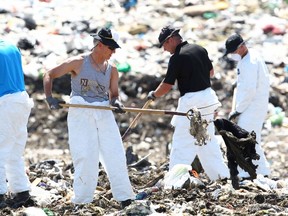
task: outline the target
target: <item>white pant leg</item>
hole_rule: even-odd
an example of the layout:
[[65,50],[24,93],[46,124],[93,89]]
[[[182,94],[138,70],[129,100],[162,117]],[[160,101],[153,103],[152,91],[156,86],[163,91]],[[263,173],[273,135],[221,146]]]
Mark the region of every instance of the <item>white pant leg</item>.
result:
[[128,174],[126,158],[118,126],[116,123],[114,116],[112,112],[110,112],[110,115],[101,120],[101,127],[99,127],[99,134],[100,156],[100,160],[106,171],[109,179],[113,196],[117,201],[123,201],[129,199],[135,199],[135,195],[132,188]]
[[210,138],[206,145],[200,146],[198,148],[198,156],[203,168],[210,179],[211,181],[216,180],[219,178],[225,178],[229,177],[229,170],[225,162],[220,148],[220,144],[217,139],[215,135],[215,131],[214,124],[212,123],[211,122],[207,128]]
[[272,174],[271,173],[269,166],[270,168],[270,166],[267,160],[262,147],[261,148],[261,144],[257,144],[259,145],[256,145],[256,152],[259,154],[260,158],[259,160],[253,160],[253,164],[258,165],[256,172],[257,170],[257,174],[262,174],[263,176],[268,175]]
[[[25,92],[21,92],[5,96],[5,103],[0,102],[0,111],[1,115],[0,119],[6,124],[1,124],[0,128],[0,136],[1,156],[1,161],[3,157],[3,161],[0,162],[1,172],[0,189],[0,193],[7,192],[6,179],[7,178],[9,185],[9,189],[12,193],[16,193],[25,191],[30,190],[30,183],[28,177],[26,173],[24,160],[23,155],[25,147],[27,140],[27,126],[28,120],[33,104],[33,100],[29,98],[28,94]],[[4,172],[6,172],[6,178],[4,173]],[[3,163],[5,168],[3,169]]]
[[0,117],[1,121],[0,126],[0,173],[0,194],[5,194],[7,191],[7,184],[6,179],[7,181],[6,172],[6,166],[10,153],[12,150],[14,142],[14,136],[11,137],[11,135],[14,131],[12,130],[13,126],[12,122],[9,117],[10,115],[6,112],[13,109],[9,108],[8,109],[8,104],[0,104]]
[[15,117],[18,123],[17,126],[18,127],[17,131],[14,131],[15,141],[13,147],[12,152],[10,152],[6,167],[6,173],[9,185],[9,190],[13,193],[17,193],[30,190],[30,182],[28,177],[26,173],[25,164],[24,160],[23,155],[25,148],[28,135],[27,130],[27,124],[31,109],[25,105],[19,104],[17,108],[13,111],[18,113]]
[[71,201],[78,204],[83,203],[89,203],[93,201],[94,192],[96,188],[98,180],[99,164],[99,150],[98,133],[98,129],[96,121],[93,117],[93,113],[92,110],[72,108],[69,108],[68,121],[69,145],[75,171],[74,174],[74,180],[73,185],[74,195]]
[[[263,148],[261,146],[261,133],[262,127],[264,120],[265,113],[263,113],[260,117],[260,114],[256,116],[255,117],[254,112],[250,111],[249,112],[245,112],[241,114],[238,121],[238,125],[249,132],[255,131],[256,135],[256,139],[258,143],[257,145],[256,143],[256,151],[258,155],[259,153],[260,159],[258,160],[253,160],[253,164],[258,165],[257,171],[257,174],[268,175],[270,174],[270,167],[265,155]],[[250,175],[240,168],[238,168],[240,174],[238,175],[241,177],[247,177]]]
[[172,139],[172,144],[170,156],[169,166],[169,170],[172,170],[173,167],[178,164],[182,164],[191,165],[196,155],[196,148],[195,143],[196,141],[194,137],[190,134],[189,127],[189,120],[185,117],[183,117],[182,121],[184,121],[182,125],[178,124],[175,128]]
[[[229,170],[225,162],[220,149],[220,144],[215,136],[215,130],[214,125],[211,121],[207,129],[211,140],[206,143],[208,144],[201,146],[195,145],[196,140],[190,133],[190,124],[189,120],[185,117],[181,118],[178,118],[173,137],[172,149],[171,149],[169,169],[171,170],[176,164],[184,164],[191,165],[196,155],[198,156],[203,168],[208,176],[211,180],[215,180],[219,178],[224,178],[229,177]],[[206,112],[210,114],[208,115],[206,114],[201,117],[208,121],[213,120],[214,112],[213,114],[214,109],[212,108]]]

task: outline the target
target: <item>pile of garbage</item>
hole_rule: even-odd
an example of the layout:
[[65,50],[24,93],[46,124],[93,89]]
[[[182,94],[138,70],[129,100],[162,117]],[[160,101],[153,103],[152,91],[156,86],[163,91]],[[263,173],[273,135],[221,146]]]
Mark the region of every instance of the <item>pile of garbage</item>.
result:
[[[241,181],[240,190],[235,190],[232,186],[230,180],[221,180],[214,182],[210,182],[207,178],[204,173],[191,172],[192,167],[186,165],[178,164],[168,173],[166,163],[159,167],[151,165],[148,159],[143,159],[147,162],[137,166],[129,166],[129,174],[136,193],[135,200],[132,204],[124,209],[121,209],[118,203],[113,199],[107,177],[106,173],[101,168],[99,179],[99,183],[96,189],[93,203],[85,205],[75,205],[70,202],[72,191],[72,182],[73,166],[60,160],[49,160],[43,161],[33,164],[29,167],[29,176],[32,183],[31,195],[34,202],[33,206],[26,205],[16,211],[22,214],[29,215],[107,215],[150,215],[160,213],[167,215],[194,215],[201,214],[206,215],[217,214],[226,215],[245,214],[243,215],[279,214],[286,215],[288,204],[288,179],[270,179],[259,175],[253,181],[247,180]],[[7,208],[0,212],[10,215],[15,211]]]
[[[28,129],[29,136],[24,157],[27,164],[27,172],[32,185],[31,195],[37,205],[24,207],[17,209],[0,209],[0,215],[104,215],[149,215],[153,214],[174,215],[210,215],[214,214],[229,215],[237,214],[254,215],[288,214],[288,182],[287,169],[288,151],[287,146],[288,138],[288,52],[286,48],[288,44],[288,0],[253,0],[249,1],[221,0],[160,0],[143,1],[113,0],[98,1],[90,0],[52,0],[48,1],[28,0],[2,0],[0,8],[0,27],[1,37],[11,40],[20,47],[22,54],[27,90],[36,103],[29,119]],[[225,40],[232,33],[238,30],[245,39],[250,38],[248,46],[257,49],[262,53],[270,71],[271,85],[269,111],[263,129],[263,147],[271,167],[271,178],[260,176],[253,180],[244,180],[239,183],[240,189],[236,191],[229,180],[212,182],[202,173],[192,172],[190,167],[179,165],[169,173],[167,164],[173,130],[170,124],[171,116],[143,114],[132,131],[123,143],[126,149],[129,175],[136,194],[135,201],[123,211],[112,196],[108,179],[102,167],[100,173],[94,201],[88,205],[74,205],[69,201],[72,195],[73,167],[68,147],[67,118],[67,109],[52,111],[48,109],[43,91],[42,76],[45,71],[68,57],[89,51],[93,44],[90,34],[95,32],[101,27],[106,26],[118,31],[120,47],[110,60],[116,64],[120,74],[119,88],[125,107],[142,107],[146,101],[147,93],[157,87],[164,77],[170,55],[157,47],[159,30],[168,23],[180,28],[184,40],[204,46],[208,51],[215,69],[215,76],[212,80],[212,84],[223,106],[217,112],[218,117],[226,118],[231,109],[232,97],[232,84],[235,80],[236,75],[234,62],[222,58]],[[179,93],[175,89],[152,103],[149,109],[176,110]],[[54,81],[53,94],[65,100],[70,96],[70,76],[65,76]],[[132,113],[114,114],[122,135],[136,115]]]

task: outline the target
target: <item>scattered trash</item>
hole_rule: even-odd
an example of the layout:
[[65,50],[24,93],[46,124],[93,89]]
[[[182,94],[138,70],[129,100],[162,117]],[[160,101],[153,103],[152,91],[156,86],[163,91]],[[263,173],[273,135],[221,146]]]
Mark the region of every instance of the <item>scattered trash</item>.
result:
[[[55,0],[1,0],[0,13],[0,30],[2,36],[19,45],[22,55],[27,90],[36,103],[29,119],[28,129],[29,135],[24,157],[29,167],[29,177],[32,184],[31,194],[37,203],[32,211],[47,215],[147,215],[151,214],[176,215],[237,215],[287,215],[287,196],[288,192],[287,169],[287,141],[288,133],[287,68],[288,60],[287,39],[288,1],[279,0],[253,1],[234,1],[221,0],[209,1],[191,0],[139,1],[114,0],[100,1],[88,0],[81,2],[74,0],[67,1]],[[86,205],[74,205],[69,201],[73,193],[73,167],[69,150],[67,124],[67,112],[63,110],[52,112],[47,109],[43,92],[42,74],[48,69],[70,56],[89,51],[92,47],[91,33],[104,25],[119,32],[119,43],[122,47],[113,54],[114,61],[119,63],[119,87],[126,106],[141,107],[144,103],[148,92],[155,89],[163,79],[170,55],[157,47],[159,30],[170,22],[180,28],[184,39],[192,43],[203,45],[208,51],[214,67],[215,75],[211,80],[222,105],[217,111],[218,117],[226,118],[231,108],[231,97],[229,93],[236,74],[234,70],[235,63],[226,58],[222,58],[224,42],[228,35],[238,30],[246,38],[252,37],[248,45],[258,50],[262,53],[269,68],[271,81],[271,94],[269,101],[274,108],[281,107],[281,111],[270,116],[263,130],[263,143],[271,168],[271,178],[258,176],[254,181],[249,180],[239,181],[240,190],[233,190],[229,180],[221,182],[210,182],[203,172],[198,172],[198,178],[183,170],[168,177],[163,174],[168,171],[167,160],[169,149],[165,147],[172,139],[173,129],[170,125],[170,118],[146,115],[141,118],[129,137],[124,143],[124,147],[133,146],[135,155],[129,154],[129,174],[133,187],[142,194],[142,199],[136,200],[124,210],[120,209],[119,203],[112,198],[111,187],[102,166],[100,164],[99,183],[96,189],[93,202]],[[178,93],[174,91],[175,85],[170,93],[152,102],[151,108],[174,110],[177,106]],[[61,98],[69,97],[70,89],[70,76],[66,76],[54,82],[55,92]],[[122,135],[133,118],[133,113],[116,116]],[[24,207],[14,210],[7,208],[0,210],[0,215],[17,215],[28,209]],[[151,193],[144,192],[158,186],[158,190]],[[164,178],[167,184],[168,189],[164,189]],[[281,112],[286,113],[282,120]]]
[[271,115],[269,118],[270,123],[271,121],[272,126],[281,126],[285,117],[285,112],[281,109],[283,108],[277,107],[276,106],[273,112],[274,113],[269,114]]
[[192,184],[193,186],[194,187],[203,187],[204,185],[204,183],[199,179],[192,176],[191,177],[190,171],[192,171],[192,167],[189,165],[181,164],[177,164],[167,173],[166,174],[164,178],[164,189],[179,189],[185,187],[186,184],[188,184],[188,186],[186,185],[186,187],[190,187]]
[[22,211],[22,215],[29,216],[55,216],[52,214],[53,215],[46,214],[46,212],[40,208],[34,207],[29,207],[27,208]]
[[257,178],[252,181],[259,187],[265,191],[270,191],[277,188],[277,182],[268,178],[267,178],[262,175],[257,175]]
[[131,66],[127,63],[119,63],[118,65],[117,63],[117,68],[119,72],[121,72],[126,73],[131,71]]
[[190,121],[190,133],[196,140],[196,145],[205,145],[210,138],[210,137],[207,130],[208,124],[209,124],[207,120],[202,118],[200,111],[196,108],[192,108],[191,112],[189,109],[189,113],[191,113],[188,117]]
[[226,156],[228,161],[228,165],[230,173],[230,177],[232,184],[235,189],[239,189],[238,175],[238,169],[237,171],[238,166],[244,170],[249,173],[251,179],[255,179],[257,177],[256,170],[257,166],[253,164],[252,160],[259,160],[260,156],[256,152],[256,144],[258,144],[256,140],[256,134],[254,131],[250,132],[250,133],[233,122],[225,119],[217,119],[213,122],[217,130],[222,137],[224,141],[227,148],[226,152]]
[[142,200],[149,196],[150,195],[154,192],[156,192],[160,189],[159,188],[154,186],[155,187],[148,188],[141,192],[136,195],[136,200]]

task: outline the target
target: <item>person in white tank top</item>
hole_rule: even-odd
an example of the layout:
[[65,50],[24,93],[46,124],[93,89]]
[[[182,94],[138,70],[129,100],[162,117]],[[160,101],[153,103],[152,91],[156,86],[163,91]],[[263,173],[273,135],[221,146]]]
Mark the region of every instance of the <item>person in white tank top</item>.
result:
[[[103,166],[109,179],[113,196],[116,200],[120,202],[122,208],[130,204],[135,197],[129,178],[127,169],[125,153],[119,129],[114,116],[111,110],[101,110],[82,108],[75,108],[69,107],[68,118],[69,146],[75,170],[73,186],[74,194],[71,201],[76,204],[92,203],[98,180],[99,166],[99,161]],[[52,88],[53,80],[66,74],[71,72],[72,88],[72,92],[70,96],[70,102],[74,104],[87,104],[101,106],[106,106],[110,104],[118,108],[115,112],[124,113],[122,109],[123,105],[119,98],[118,85],[119,75],[116,67],[109,64],[108,61],[116,49],[120,47],[114,39],[110,29],[103,28],[96,34],[91,35],[94,39],[94,46],[90,52],[69,58],[62,63],[47,71],[44,75],[43,82],[46,99],[50,109],[59,109],[61,100],[52,97]]]

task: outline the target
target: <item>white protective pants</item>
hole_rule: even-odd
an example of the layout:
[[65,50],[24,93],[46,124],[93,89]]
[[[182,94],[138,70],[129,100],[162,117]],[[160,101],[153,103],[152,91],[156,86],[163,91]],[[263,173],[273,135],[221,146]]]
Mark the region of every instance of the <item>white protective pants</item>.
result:
[[[125,153],[122,142],[118,126],[111,110],[101,110],[81,108],[69,108],[68,119],[69,144],[75,170],[73,183],[74,195],[72,199],[72,203],[88,203],[92,202],[98,180],[99,166],[99,161],[102,164],[109,178],[113,196],[118,201],[123,201],[129,199],[135,199],[135,195],[131,186],[127,170]],[[80,97],[75,96],[71,98],[71,103],[75,104],[79,103],[81,104],[100,105],[104,106],[109,105],[109,102],[101,102],[87,103]]]
[[203,119],[210,121],[208,128],[208,132],[211,139],[206,144],[201,146],[195,145],[196,140],[190,133],[190,121],[187,117],[179,116],[174,116],[171,123],[175,126],[175,130],[173,136],[170,158],[169,171],[177,164],[182,164],[191,165],[196,155],[198,156],[203,168],[211,181],[216,180],[219,178],[225,178],[229,177],[229,171],[227,166],[224,161],[218,140],[215,135],[215,130],[213,121],[214,117],[214,112],[220,104],[217,97],[215,93],[210,87],[205,90],[193,93],[187,93],[179,99],[178,104],[177,111],[182,112],[186,112],[190,109],[194,107],[198,108],[208,106],[210,106],[204,109],[198,109],[201,113]]
[[26,174],[25,165],[23,157],[24,152],[28,134],[27,133],[27,125],[29,116],[32,108],[34,104],[32,98],[31,100],[26,92],[18,92],[18,93],[3,95],[5,96],[0,97],[0,166],[0,194],[4,194],[8,191],[7,182],[8,180],[9,191],[13,193],[17,193],[25,191],[30,190],[30,183],[27,175]]
[[[249,106],[239,117],[238,122],[237,124],[241,127],[250,132],[254,130],[256,134],[256,139],[258,143],[257,145],[256,143],[256,152],[259,154],[260,158],[259,160],[253,160],[253,164],[258,165],[256,172],[258,174],[262,174],[263,176],[268,175],[270,175],[270,171],[269,164],[267,160],[263,150],[261,146],[261,133],[264,121],[267,114],[267,108],[266,110],[264,106],[262,109],[260,107],[256,112],[255,107],[251,106]],[[240,178],[241,177],[249,177],[250,175],[246,172],[240,168],[238,168]]]
[[[256,151],[260,156],[260,160],[253,161],[254,164],[259,166],[256,171],[258,173],[256,174],[269,175],[270,173],[269,165],[267,161],[263,150],[261,147],[261,132],[265,118],[267,115],[269,96],[270,83],[269,82],[269,72],[264,60],[262,59],[261,55],[254,50],[249,49],[249,52],[238,62],[237,67],[237,89],[235,97],[236,101],[236,110],[241,113],[238,120],[238,125],[249,132],[254,130],[256,134],[256,139],[258,143],[256,146]],[[240,171],[239,176],[242,177],[249,177],[249,174],[240,169],[237,169]]]

